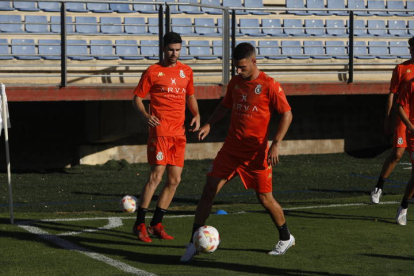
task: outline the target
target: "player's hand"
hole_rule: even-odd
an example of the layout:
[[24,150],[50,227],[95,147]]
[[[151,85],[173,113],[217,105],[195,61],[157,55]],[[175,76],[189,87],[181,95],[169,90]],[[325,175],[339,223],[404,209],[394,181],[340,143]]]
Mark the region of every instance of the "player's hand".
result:
[[160,125],[160,121],[156,116],[150,115],[147,117],[146,118],[147,124],[151,127],[155,127],[159,125]]
[[198,134],[198,138],[200,141],[204,140],[205,137],[209,134],[210,130],[210,124],[205,124],[204,126],[200,128]]
[[272,143],[271,147],[269,148],[268,155],[267,159],[268,165],[275,166],[279,163],[279,155],[278,153],[279,149],[278,145]]
[[194,116],[190,124],[190,128],[191,127],[194,125],[195,125],[194,128],[188,130],[191,132],[197,132],[200,128],[200,116],[198,115],[196,116]]

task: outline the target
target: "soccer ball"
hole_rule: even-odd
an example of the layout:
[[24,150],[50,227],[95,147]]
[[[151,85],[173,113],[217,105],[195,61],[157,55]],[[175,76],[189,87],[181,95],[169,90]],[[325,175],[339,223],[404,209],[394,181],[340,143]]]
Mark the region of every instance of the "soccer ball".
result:
[[124,212],[130,213],[134,213],[136,209],[136,203],[137,201],[136,197],[128,195],[127,195],[123,197],[120,203],[121,207]]
[[220,238],[219,233],[215,227],[211,226],[203,226],[199,228],[198,228],[194,234],[193,237],[193,241],[196,248],[198,252],[203,253],[213,253],[218,247],[220,243]]

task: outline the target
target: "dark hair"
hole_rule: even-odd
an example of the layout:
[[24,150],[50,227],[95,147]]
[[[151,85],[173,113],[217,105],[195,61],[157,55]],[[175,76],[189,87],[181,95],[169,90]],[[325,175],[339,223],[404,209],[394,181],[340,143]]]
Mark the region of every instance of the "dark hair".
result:
[[182,39],[180,35],[177,33],[173,32],[169,32],[165,34],[163,40],[163,45],[166,46],[169,44],[174,43],[182,43]]
[[235,48],[233,52],[233,59],[236,60],[240,60],[254,56],[255,56],[255,48],[252,44],[245,42],[238,44]]
[[414,47],[414,37],[413,37],[409,39],[408,42],[410,47]]

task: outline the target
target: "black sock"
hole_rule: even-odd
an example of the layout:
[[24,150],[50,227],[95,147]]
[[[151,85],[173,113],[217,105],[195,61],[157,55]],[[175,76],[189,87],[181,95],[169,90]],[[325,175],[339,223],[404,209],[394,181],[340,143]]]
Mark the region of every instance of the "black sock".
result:
[[165,209],[163,209],[157,206],[153,217],[151,221],[150,226],[154,226],[161,222],[163,218],[164,214],[168,211]]
[[290,233],[286,223],[284,224],[283,225],[279,227],[279,225],[277,228],[279,232],[279,239],[283,241],[289,240],[290,238]]
[[195,232],[196,232],[198,228],[202,227],[204,225],[195,224],[194,222],[192,232],[190,240],[190,243],[193,243],[193,236]]
[[408,199],[404,198],[403,198],[401,203],[401,207],[405,209],[409,208],[408,207]]
[[146,208],[138,207],[137,214],[137,218],[135,223],[135,227],[136,226],[142,223],[145,223],[145,218],[147,210]]
[[377,183],[375,187],[379,189],[383,189],[384,184],[387,179],[388,178],[384,178],[380,176]]

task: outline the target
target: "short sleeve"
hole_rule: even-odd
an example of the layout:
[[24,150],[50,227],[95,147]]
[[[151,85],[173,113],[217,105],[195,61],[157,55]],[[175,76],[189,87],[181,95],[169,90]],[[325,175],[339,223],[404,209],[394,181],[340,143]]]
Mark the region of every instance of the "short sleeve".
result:
[[189,96],[194,94],[195,93],[193,77],[193,72],[189,66],[188,68],[189,80],[186,90],[186,95]]
[[148,94],[151,88],[151,79],[150,74],[148,69],[142,73],[139,83],[135,89],[133,94],[141,98],[145,98],[147,94]]
[[392,78],[391,78],[389,91],[394,94],[398,92],[399,87],[400,83],[400,72],[398,64],[394,69],[392,74]]
[[414,83],[413,81],[410,81],[406,83],[403,88],[402,88],[397,100],[397,103],[404,107],[409,105],[412,95],[412,87]]
[[284,92],[280,84],[280,83],[277,82],[273,80],[272,79],[273,83],[269,86],[269,91],[270,105],[280,114],[290,111],[291,109]]

